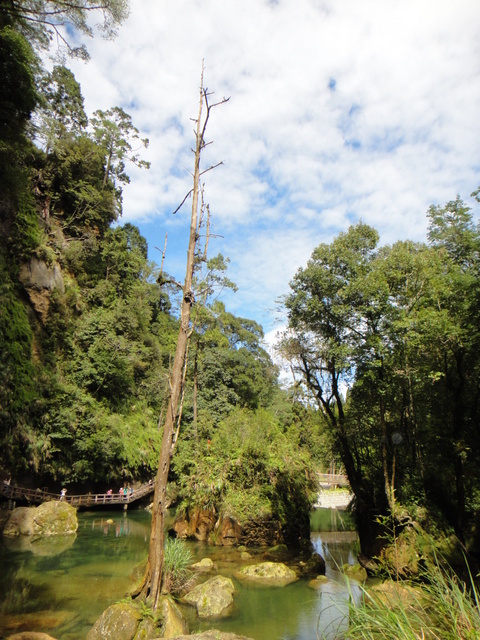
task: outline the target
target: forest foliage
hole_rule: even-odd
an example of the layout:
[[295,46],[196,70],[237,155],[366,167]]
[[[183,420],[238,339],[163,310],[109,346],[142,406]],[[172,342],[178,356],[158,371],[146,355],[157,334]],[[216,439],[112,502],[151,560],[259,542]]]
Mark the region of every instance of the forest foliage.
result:
[[318,245],[305,268],[298,269],[286,300],[290,329],[284,334],[280,349],[301,381],[307,401],[315,405],[328,425],[335,449],[349,478],[354,493],[358,529],[364,551],[374,553],[379,534],[373,514],[392,515],[399,531],[414,519],[452,531],[471,550],[479,553],[478,520],[480,509],[479,476],[480,463],[479,380],[480,327],[478,320],[480,305],[480,229],[470,208],[458,197],[445,205],[429,207],[427,243],[399,241],[390,246],[379,246],[378,231],[360,222],[337,236],[331,243]]
[[[104,491],[119,483],[151,479],[156,473],[171,370],[179,326],[178,294],[173,279],[148,259],[148,245],[136,225],[119,223],[122,212],[122,187],[129,182],[128,169],[132,164],[149,169],[140,151],[149,144],[135,126],[130,115],[117,106],[87,115],[80,86],[67,66],[58,64],[46,70],[37,54],[38,48],[47,44],[57,27],[50,20],[54,5],[71,13],[70,4],[34,2],[0,4],[0,63],[6,83],[5,98],[0,104],[2,190],[0,194],[0,229],[5,241],[0,248],[0,350],[2,354],[0,377],[1,468],[13,481],[53,487],[61,485]],[[251,514],[259,500],[265,513],[285,519],[285,507],[278,495],[300,495],[308,513],[312,484],[308,472],[312,463],[307,449],[296,450],[305,408],[294,409],[278,386],[277,370],[265,348],[262,327],[254,321],[230,314],[216,294],[222,288],[236,289],[227,276],[228,259],[221,255],[213,257],[198,256],[194,284],[197,301],[194,308],[183,404],[180,453],[172,473],[172,490],[178,500],[228,510],[236,505]],[[105,4],[112,10],[109,20],[120,18],[125,4],[116,0]],[[79,29],[86,29],[85,14],[65,15]],[[222,467],[229,456],[235,456],[227,473]],[[249,442],[237,439],[244,429]]]

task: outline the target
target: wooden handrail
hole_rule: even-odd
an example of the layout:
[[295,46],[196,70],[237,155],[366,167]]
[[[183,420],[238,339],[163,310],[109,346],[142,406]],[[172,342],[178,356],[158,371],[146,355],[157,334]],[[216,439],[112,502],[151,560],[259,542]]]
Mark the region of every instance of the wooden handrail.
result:
[[61,494],[57,494],[38,489],[32,489],[20,487],[3,482],[0,486],[0,494],[9,499],[24,499],[37,504],[53,500],[60,501],[64,501],[74,506],[96,506],[108,504],[128,504],[137,500],[154,491],[154,481],[142,485],[139,487],[128,492],[126,495],[117,493],[70,495],[61,496]]

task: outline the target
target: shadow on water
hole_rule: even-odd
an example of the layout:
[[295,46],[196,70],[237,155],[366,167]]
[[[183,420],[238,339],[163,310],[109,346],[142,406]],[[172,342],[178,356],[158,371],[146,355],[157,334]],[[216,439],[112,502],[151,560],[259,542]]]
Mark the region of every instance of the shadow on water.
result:
[[[138,566],[146,560],[150,530],[150,515],[144,511],[116,512],[104,513],[79,513],[79,528],[76,535],[52,541],[1,541],[0,546],[0,639],[20,631],[42,631],[62,640],[83,640],[99,615],[112,603],[122,599],[134,582]],[[257,588],[240,583],[232,575],[244,563],[237,549],[210,547],[197,543],[190,543],[194,561],[207,556],[213,558],[220,574],[232,577],[236,588],[235,608],[231,618],[207,622],[199,621],[192,607],[183,607],[191,632],[215,628],[247,636],[259,640],[333,640],[346,621],[349,590],[338,569],[345,563],[353,564],[358,550],[357,538],[347,514],[320,509],[312,514],[312,542],[315,550],[326,558],[328,581],[317,590],[310,588],[305,579],[282,588]],[[252,550],[253,555],[263,560],[263,550]]]

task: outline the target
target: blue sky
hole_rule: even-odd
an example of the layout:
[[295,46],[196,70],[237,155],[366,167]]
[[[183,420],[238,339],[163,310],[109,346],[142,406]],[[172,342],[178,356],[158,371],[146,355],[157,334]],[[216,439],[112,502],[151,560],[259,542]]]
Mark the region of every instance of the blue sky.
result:
[[181,280],[184,272],[189,214],[188,202],[176,216],[171,215],[191,187],[193,124],[189,118],[196,117],[201,60],[205,60],[205,84],[219,98],[230,97],[230,101],[213,112],[207,135],[212,142],[204,156],[203,167],[222,161],[223,165],[205,176],[205,194],[213,215],[214,233],[222,236],[211,243],[211,255],[220,251],[231,259],[229,277],[238,284],[238,292],[224,300],[233,313],[256,320],[271,334],[283,322],[275,300],[288,292],[288,284],[298,267],[305,265],[314,247],[360,219],[378,229],[383,244],[402,239],[425,240],[427,206],[452,200],[458,193],[471,204],[470,193],[480,185],[480,2],[474,0],[241,0],[131,0],[131,14],[114,42],[97,37],[87,43],[92,60],[70,64],[83,90],[87,112],[122,105],[150,144],[143,157],[152,163],[149,172],[130,168],[131,183],[124,191],[124,221],[135,222],[148,240],[151,258],[160,263],[165,233],[169,233],[165,269]]

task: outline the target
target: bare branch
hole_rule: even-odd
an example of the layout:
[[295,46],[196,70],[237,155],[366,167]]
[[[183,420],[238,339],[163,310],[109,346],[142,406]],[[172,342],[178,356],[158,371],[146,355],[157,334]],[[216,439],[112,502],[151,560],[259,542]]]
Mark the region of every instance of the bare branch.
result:
[[221,161],[216,164],[211,166],[205,170],[200,173],[199,175],[201,176],[210,171],[213,169],[217,168],[218,166],[223,165],[223,161]]
[[185,202],[190,196],[193,193],[194,189],[192,188],[186,195],[180,204],[175,210],[173,213],[174,216],[177,212],[178,212]]

